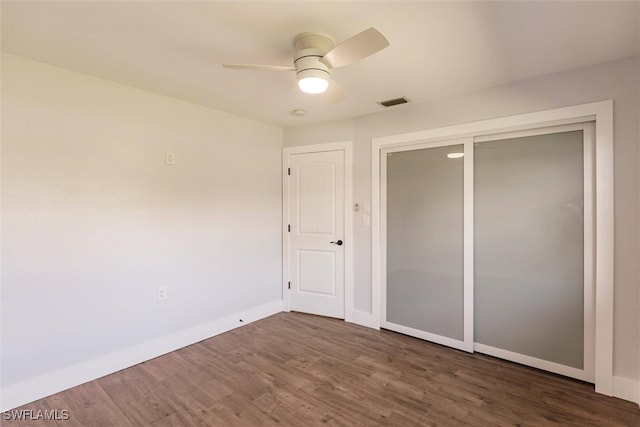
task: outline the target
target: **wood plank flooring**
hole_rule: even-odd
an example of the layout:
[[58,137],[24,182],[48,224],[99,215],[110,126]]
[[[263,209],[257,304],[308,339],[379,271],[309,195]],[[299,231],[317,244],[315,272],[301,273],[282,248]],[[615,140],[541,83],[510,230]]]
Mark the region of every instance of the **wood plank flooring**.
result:
[[19,408],[34,410],[68,409],[70,418],[63,421],[3,421],[3,427],[176,426],[318,426],[620,426],[640,426],[640,409],[633,403],[596,394],[591,385],[479,354],[468,354],[388,331],[376,331],[338,320],[297,313],[281,313]]

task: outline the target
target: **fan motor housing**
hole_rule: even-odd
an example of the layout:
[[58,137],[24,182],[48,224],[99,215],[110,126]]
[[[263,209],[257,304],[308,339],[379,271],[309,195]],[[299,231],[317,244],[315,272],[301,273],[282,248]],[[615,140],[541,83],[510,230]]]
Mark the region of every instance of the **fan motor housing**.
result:
[[322,34],[310,32],[306,32],[298,35],[293,39],[294,55],[294,65],[296,69],[296,74],[300,77],[306,74],[313,75],[320,73],[324,74],[327,78],[331,76],[329,69],[325,64],[321,62],[322,57],[334,47],[333,41],[328,37]]
[[293,42],[294,51],[297,52],[304,49],[308,49],[312,48],[318,50],[322,56],[335,47],[333,41],[327,36],[322,34],[310,32],[306,32],[297,35],[294,39]]
[[330,74],[329,68],[325,64],[320,61],[323,55],[319,53],[316,49],[311,48],[309,49],[303,49],[297,52],[296,53],[296,57],[294,60],[294,65],[296,69],[296,73],[299,74],[305,71],[312,70],[325,73],[329,78]]

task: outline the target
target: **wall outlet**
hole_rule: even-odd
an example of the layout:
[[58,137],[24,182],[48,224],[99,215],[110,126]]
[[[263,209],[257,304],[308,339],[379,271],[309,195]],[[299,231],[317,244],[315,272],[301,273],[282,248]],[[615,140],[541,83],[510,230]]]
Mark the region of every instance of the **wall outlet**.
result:
[[175,152],[171,151],[167,151],[165,154],[165,161],[166,165],[175,165]]
[[157,300],[159,301],[163,301],[167,299],[168,295],[168,287],[166,286],[158,286],[157,291]]

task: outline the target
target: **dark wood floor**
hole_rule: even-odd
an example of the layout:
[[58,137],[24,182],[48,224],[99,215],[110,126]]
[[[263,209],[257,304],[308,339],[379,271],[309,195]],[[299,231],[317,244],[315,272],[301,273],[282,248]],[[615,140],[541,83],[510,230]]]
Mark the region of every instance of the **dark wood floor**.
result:
[[250,426],[273,425],[304,426],[327,425],[354,426],[503,426],[640,426],[640,409],[633,403],[596,394],[591,385],[478,354],[471,355],[391,332],[372,330],[337,320],[296,313],[282,313],[30,404],[18,409],[68,409],[70,418],[65,421],[4,422],[4,427],[47,426]]

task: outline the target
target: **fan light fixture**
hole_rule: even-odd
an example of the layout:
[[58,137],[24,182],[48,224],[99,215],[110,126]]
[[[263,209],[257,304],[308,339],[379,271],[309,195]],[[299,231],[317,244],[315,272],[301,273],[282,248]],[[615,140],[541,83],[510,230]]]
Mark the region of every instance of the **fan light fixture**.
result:
[[329,84],[328,77],[328,73],[322,70],[312,69],[308,69],[301,71],[297,74],[298,84],[299,87],[303,92],[311,94],[317,94],[325,92],[327,89]]
[[461,158],[465,155],[464,154],[463,152],[452,152],[447,154],[447,157],[451,159]]
[[[374,28],[369,28],[345,40],[336,46],[330,38],[321,34],[310,32],[298,34],[293,40],[293,66],[279,65],[268,65],[237,63],[229,63],[221,64],[226,68],[246,70],[293,71],[297,72],[297,80],[300,91],[311,94],[319,94],[324,92],[328,89],[331,82],[331,70],[340,67],[355,63],[389,46],[389,42],[384,35]],[[335,94],[338,86],[332,85],[331,92]]]

